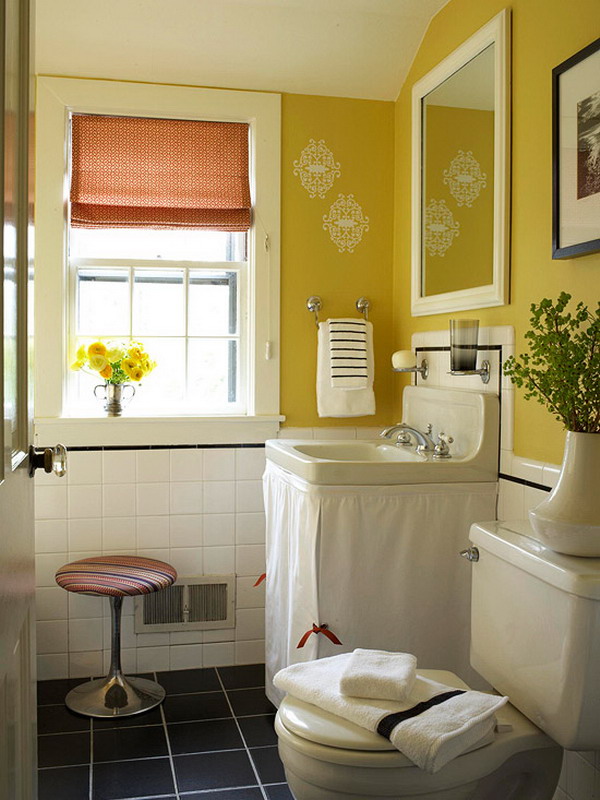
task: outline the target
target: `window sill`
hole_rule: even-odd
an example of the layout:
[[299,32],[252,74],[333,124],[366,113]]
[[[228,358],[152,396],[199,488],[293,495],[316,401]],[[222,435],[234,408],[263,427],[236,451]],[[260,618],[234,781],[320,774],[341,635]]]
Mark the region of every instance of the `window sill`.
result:
[[36,446],[50,446],[60,442],[67,447],[131,446],[199,444],[231,444],[260,443],[277,436],[280,423],[285,417],[278,415],[261,416],[222,416],[202,417],[184,416],[122,417],[118,418],[100,417],[77,418],[73,417],[51,418],[36,418],[34,425]]

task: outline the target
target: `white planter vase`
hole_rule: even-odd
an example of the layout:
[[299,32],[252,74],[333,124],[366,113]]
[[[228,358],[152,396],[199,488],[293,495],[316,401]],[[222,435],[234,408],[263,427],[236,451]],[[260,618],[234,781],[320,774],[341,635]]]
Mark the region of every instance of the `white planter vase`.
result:
[[558,552],[575,556],[600,557],[600,434],[568,431],[559,481],[547,499],[529,512],[530,523],[538,539],[548,547]]

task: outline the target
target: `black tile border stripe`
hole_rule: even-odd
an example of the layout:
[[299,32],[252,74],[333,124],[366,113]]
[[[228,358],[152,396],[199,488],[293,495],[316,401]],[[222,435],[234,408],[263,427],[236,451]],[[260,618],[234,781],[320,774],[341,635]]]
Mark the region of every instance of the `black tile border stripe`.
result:
[[[415,346],[415,352],[450,352],[450,346]],[[481,352],[490,351],[501,351],[504,345],[499,344],[495,345],[489,344],[477,344],[476,349]]]
[[514,476],[508,475],[504,473],[500,472],[498,478],[504,480],[523,485],[529,487],[541,490],[547,492],[551,492],[553,488],[542,484],[532,481]]
[[85,446],[71,446],[67,447],[68,452],[86,452],[111,451],[162,450],[193,449],[256,449],[265,447],[265,442],[260,443],[225,443],[195,444],[127,445]]

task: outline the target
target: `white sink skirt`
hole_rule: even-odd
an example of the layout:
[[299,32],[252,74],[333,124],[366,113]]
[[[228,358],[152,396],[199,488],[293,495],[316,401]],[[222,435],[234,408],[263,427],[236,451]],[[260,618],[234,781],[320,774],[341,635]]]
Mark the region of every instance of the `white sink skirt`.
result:
[[[267,694],[278,706],[282,696],[272,685],[273,674],[290,664],[351,651],[357,647],[402,651],[416,654],[420,667],[451,670],[476,689],[487,686],[469,665],[471,563],[459,557],[459,551],[468,546],[468,534],[471,523],[496,519],[497,483],[373,486],[323,486],[310,484],[268,461],[264,477],[267,543],[266,634]],[[323,633],[310,635],[301,650],[296,645],[313,624],[326,624],[343,644],[332,644]]]

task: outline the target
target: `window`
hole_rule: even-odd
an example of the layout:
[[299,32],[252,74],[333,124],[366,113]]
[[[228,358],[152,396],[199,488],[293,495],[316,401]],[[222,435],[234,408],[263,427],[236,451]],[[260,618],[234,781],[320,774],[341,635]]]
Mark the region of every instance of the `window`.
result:
[[[275,434],[278,426],[279,334],[279,198],[280,100],[279,95],[40,77],[38,84],[37,147],[45,155],[37,164],[36,359],[36,428],[40,438],[62,438],[68,445],[149,443],[148,430],[152,431],[152,443],[255,441]],[[68,174],[68,115],[88,114],[245,122],[250,128],[250,175],[254,223],[248,232],[232,230],[70,227],[67,220]],[[102,412],[89,390],[100,380],[67,370],[76,342],[100,338],[118,339],[139,338],[164,371],[158,380],[158,369],[145,380],[129,411],[116,427],[103,425]],[[132,423],[135,416],[148,419],[152,427]]]
[[[138,413],[245,413],[248,404],[246,381],[248,272],[253,269],[247,258],[247,233],[251,225],[247,124],[125,116],[73,115],[71,122],[71,152],[69,250],[71,305],[68,337],[74,351],[99,338],[115,342],[141,341],[158,367],[139,384],[134,407]],[[97,404],[93,392],[101,376],[80,370],[69,378],[68,408],[93,411]]]
[[[95,230],[72,227],[69,252],[71,307],[69,327],[72,351],[98,338],[116,341],[141,340],[158,366],[142,383],[136,396],[135,407],[139,413],[244,414],[248,406],[247,387],[247,346],[248,332],[247,293],[249,264],[246,259],[246,234],[211,231],[169,231],[113,229]],[[80,371],[69,375],[68,407],[93,413],[97,405],[93,395],[93,387],[102,381],[96,376]]]

